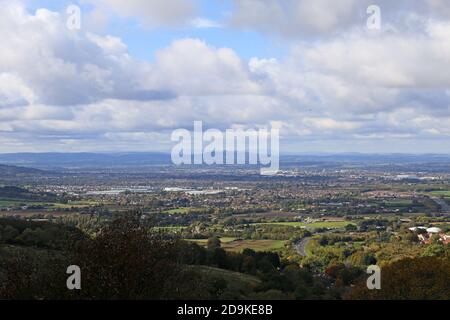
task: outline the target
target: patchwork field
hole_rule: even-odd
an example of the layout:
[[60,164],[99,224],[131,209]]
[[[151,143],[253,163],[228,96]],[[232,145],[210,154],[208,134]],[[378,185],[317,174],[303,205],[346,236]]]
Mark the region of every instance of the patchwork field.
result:
[[163,212],[163,213],[170,214],[186,214],[190,212],[191,210],[191,208],[175,208],[177,209],[172,209],[164,211]]
[[[188,241],[194,242],[200,245],[205,246],[206,246],[208,240],[206,239],[185,239]],[[236,238],[228,237],[223,237],[219,239],[221,240],[222,245],[233,241],[237,240]]]
[[71,216],[75,216],[79,214],[75,213],[71,213],[60,211],[54,211],[48,212],[50,211],[37,210],[17,211],[11,210],[13,211],[0,211],[0,217],[15,217],[30,218],[34,218],[37,216],[43,216],[50,215],[53,217],[59,217],[66,216],[64,217]]
[[247,248],[252,249],[256,251],[276,251],[284,248],[285,242],[284,240],[238,240],[222,244],[222,248],[228,251],[240,252]]
[[37,201],[13,199],[0,199],[0,208],[4,208],[22,206],[39,206],[44,207],[50,209],[60,209],[83,208],[87,208],[87,207],[99,205],[100,203],[96,201],[75,201],[68,203],[56,203]]
[[336,229],[343,228],[348,225],[356,225],[355,223],[347,221],[327,221],[323,222],[308,223],[300,222],[277,222],[259,223],[254,225],[267,225],[284,226],[300,228],[314,229],[317,228],[325,228]]
[[98,205],[102,204],[96,201],[72,201],[74,202],[66,203],[54,203],[50,205],[55,208],[62,209],[81,208],[85,208]]
[[228,280],[230,284],[239,287],[243,287],[243,289],[247,289],[245,287],[253,288],[259,285],[262,282],[258,278],[250,275],[245,274],[212,267],[208,266],[190,266],[201,273],[208,278],[222,278]]
[[414,205],[414,203],[412,200],[404,199],[399,199],[397,200],[393,200],[385,201],[383,202],[385,206],[392,207],[408,207]]
[[450,197],[450,190],[441,190],[437,191],[433,191],[428,193],[430,195],[435,196],[439,196]]
[[[221,242],[221,247],[227,251],[240,252],[245,249],[252,249],[256,251],[276,251],[284,248],[285,242],[284,240],[244,240],[228,237],[220,238]],[[206,246],[208,240],[204,239],[199,240],[195,239],[188,239],[188,241],[196,242],[198,245]]]

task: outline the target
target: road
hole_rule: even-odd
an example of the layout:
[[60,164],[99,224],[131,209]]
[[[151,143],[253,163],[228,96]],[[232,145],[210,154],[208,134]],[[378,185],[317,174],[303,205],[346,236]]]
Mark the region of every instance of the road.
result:
[[440,206],[441,206],[441,212],[448,215],[449,213],[450,215],[450,207],[445,200],[442,199],[437,197],[433,197],[432,199]]
[[305,249],[307,244],[308,244],[311,239],[310,237],[305,237],[307,238],[304,238],[300,241],[295,244],[296,251],[297,251],[299,255],[306,257],[307,255],[307,253]]

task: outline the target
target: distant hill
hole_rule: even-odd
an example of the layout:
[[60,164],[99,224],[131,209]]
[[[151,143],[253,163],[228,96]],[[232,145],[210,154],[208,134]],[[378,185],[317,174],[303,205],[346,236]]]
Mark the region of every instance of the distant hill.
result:
[[37,175],[45,173],[43,170],[36,169],[32,168],[23,167],[8,165],[4,165],[0,164],[0,177],[12,177],[16,176],[33,175]]
[[445,163],[450,161],[450,155],[442,154],[374,154],[352,153],[340,153],[336,154],[310,154],[288,155],[281,156],[281,161],[285,163],[310,162],[316,163],[318,162],[327,163],[331,162],[338,163],[416,163]]
[[0,186],[0,199],[5,200],[14,200],[23,201],[27,200],[32,201],[40,201],[51,202],[56,201],[57,197],[55,194],[42,192],[39,193],[35,192],[31,192],[26,189],[14,186]]
[[[159,165],[171,165],[172,163],[170,154],[166,153],[152,152],[120,152],[114,153],[18,153],[0,154],[0,164],[15,166],[31,167],[45,170],[52,169],[69,168],[73,169],[86,168],[107,168],[130,167],[139,167]],[[313,165],[328,166],[338,164],[362,164],[366,165],[381,164],[421,164],[425,163],[442,164],[450,164],[450,155],[428,154],[368,154],[352,153],[328,154],[324,153],[322,154],[287,154],[281,155],[280,161],[282,166],[299,165],[303,166],[308,165]],[[9,170],[15,171],[14,167]]]

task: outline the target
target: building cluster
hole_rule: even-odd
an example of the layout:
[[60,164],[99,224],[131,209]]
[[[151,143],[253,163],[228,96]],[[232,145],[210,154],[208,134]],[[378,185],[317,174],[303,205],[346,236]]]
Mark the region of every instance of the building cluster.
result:
[[440,228],[434,227],[426,228],[428,227],[426,227],[420,226],[416,227],[409,228],[410,231],[418,233],[418,237],[419,241],[423,244],[431,244],[434,238],[438,237],[439,241],[446,245],[450,244],[450,235],[445,234]]

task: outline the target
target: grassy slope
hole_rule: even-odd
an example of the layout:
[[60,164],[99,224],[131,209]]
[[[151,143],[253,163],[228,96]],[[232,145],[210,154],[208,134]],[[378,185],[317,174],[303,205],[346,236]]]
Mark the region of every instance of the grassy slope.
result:
[[334,221],[330,222],[317,222],[308,224],[300,222],[288,222],[258,223],[254,225],[274,225],[292,227],[316,228],[343,228],[348,225],[351,224],[355,225],[355,223],[347,221]]
[[206,266],[189,266],[193,269],[200,272],[209,278],[211,277],[218,278],[222,278],[226,280],[230,283],[233,284],[245,285],[246,287],[253,288],[260,284],[261,282],[259,279],[253,276],[241,273],[231,271],[212,267]]
[[[241,240],[234,238],[228,237],[224,237],[220,239],[222,248],[228,251],[240,252],[247,248],[252,249],[256,251],[275,251],[283,248],[285,244],[285,240]],[[185,240],[195,242],[200,245],[206,246],[207,240],[203,239],[198,240],[196,239],[187,239]]]

